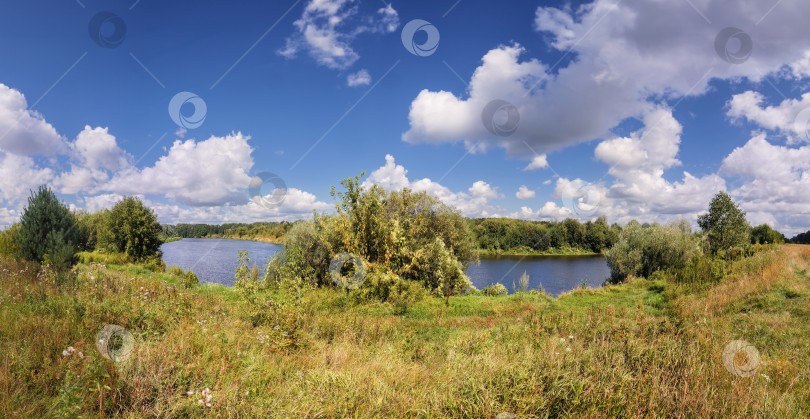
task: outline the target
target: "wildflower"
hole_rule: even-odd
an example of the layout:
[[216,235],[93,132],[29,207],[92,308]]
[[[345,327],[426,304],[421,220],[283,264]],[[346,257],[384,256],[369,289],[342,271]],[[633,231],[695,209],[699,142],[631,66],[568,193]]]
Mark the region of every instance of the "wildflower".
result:
[[62,353],[63,357],[67,357],[72,355],[75,351],[75,348],[71,347],[73,346],[68,346],[67,349],[62,351]]
[[193,390],[189,390],[186,394],[189,396],[190,396],[194,395],[194,391]]
[[569,340],[573,340],[574,338],[574,336],[573,335],[569,335]]
[[571,348],[569,347],[567,347],[566,350],[566,352],[571,352]]
[[209,389],[209,388],[206,387],[202,392],[202,399],[198,400],[199,405],[200,404],[204,404],[205,406],[210,408],[211,406],[212,395]]
[[770,379],[769,376],[765,375],[766,374],[761,374],[761,376],[767,380],[769,383]]
[[560,343],[566,343],[566,339],[564,338],[560,338]]

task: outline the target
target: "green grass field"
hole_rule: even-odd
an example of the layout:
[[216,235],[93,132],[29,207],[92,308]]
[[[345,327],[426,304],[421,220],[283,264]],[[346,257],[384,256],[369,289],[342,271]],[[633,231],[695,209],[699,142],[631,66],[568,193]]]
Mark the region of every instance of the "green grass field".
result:
[[[684,286],[662,276],[655,280],[633,279],[624,284],[593,290],[575,290],[556,299],[537,291],[497,297],[471,296],[450,298],[450,308],[439,297],[421,301],[401,315],[390,304],[360,303],[342,291],[322,288],[304,293],[299,318],[274,317],[278,324],[255,322],[249,305],[234,290],[219,286],[199,285],[186,289],[179,278],[133,266],[78,265],[75,283],[56,286],[53,276],[20,262],[0,261],[0,417],[106,416],[317,417],[492,417],[504,411],[522,417],[750,417],[807,417],[810,413],[810,247],[786,246],[738,261],[722,283]],[[735,376],[723,364],[723,349],[732,340],[746,340],[758,350],[761,359],[751,377]],[[95,344],[97,334],[109,323],[125,327],[134,339],[131,350],[117,363],[102,356]]]

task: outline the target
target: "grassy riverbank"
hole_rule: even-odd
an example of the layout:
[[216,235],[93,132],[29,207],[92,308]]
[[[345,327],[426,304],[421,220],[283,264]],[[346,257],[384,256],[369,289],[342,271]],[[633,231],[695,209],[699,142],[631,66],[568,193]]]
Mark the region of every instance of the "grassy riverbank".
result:
[[593,256],[600,255],[603,253],[596,253],[590,250],[571,248],[551,248],[542,251],[529,249],[530,248],[518,248],[520,249],[498,250],[479,249],[478,251],[480,256]]
[[[33,265],[3,260],[0,267],[0,415],[4,417],[37,417],[69,414],[135,416],[379,417],[422,416],[489,417],[504,411],[524,416],[767,416],[800,417],[810,414],[810,305],[810,247],[787,246],[735,262],[722,283],[693,286],[677,285],[667,279],[635,279],[621,285],[592,290],[577,290],[555,299],[536,291],[499,297],[451,297],[449,309],[441,298],[423,300],[399,316],[390,304],[358,303],[343,291],[321,288],[304,294],[298,322],[254,326],[248,305],[233,289],[205,284],[184,289],[179,278],[133,266],[79,265],[75,282],[56,287],[53,277],[35,271]],[[722,364],[723,347],[734,339],[744,339],[760,350],[761,368],[750,379],[733,376]],[[106,324],[119,324],[134,335],[130,358],[117,363],[101,357],[93,341]]]

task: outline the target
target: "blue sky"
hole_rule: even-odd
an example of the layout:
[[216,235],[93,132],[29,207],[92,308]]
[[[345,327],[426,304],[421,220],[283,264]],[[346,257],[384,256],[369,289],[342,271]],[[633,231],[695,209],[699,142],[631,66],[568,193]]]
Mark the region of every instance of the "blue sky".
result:
[[[296,219],[330,207],[329,187],[365,169],[368,181],[390,189],[408,187],[434,194],[469,216],[506,216],[530,219],[593,218],[604,214],[611,222],[694,220],[717,190],[728,190],[756,223],[767,222],[790,235],[810,228],[810,156],[805,115],[810,32],[800,18],[810,7],[792,0],[767,4],[751,0],[731,11],[720,1],[499,2],[467,0],[393,2],[350,0],[242,1],[52,1],[5,2],[0,9],[0,150],[1,196],[0,225],[15,223],[30,188],[45,182],[72,206],[93,210],[108,207],[123,195],[141,195],[164,222],[210,222]],[[169,103],[180,92],[190,92],[205,104],[204,121],[185,130],[172,119]],[[401,35],[407,24],[417,18],[439,35],[435,50],[416,55],[407,50]],[[271,171],[286,183],[286,194],[278,199],[250,195],[250,177]],[[493,116],[501,135],[488,131],[481,117],[487,104],[497,100],[505,102]],[[427,31],[417,31],[415,45],[430,41]],[[195,106],[186,103],[179,112],[190,117]],[[506,119],[510,108],[519,119],[515,127]],[[270,195],[273,187],[265,184],[259,195]]]

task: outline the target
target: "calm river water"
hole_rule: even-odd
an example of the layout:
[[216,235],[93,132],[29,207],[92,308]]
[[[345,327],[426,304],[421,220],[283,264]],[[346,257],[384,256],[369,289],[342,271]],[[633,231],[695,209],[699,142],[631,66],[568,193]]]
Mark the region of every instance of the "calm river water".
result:
[[[555,296],[578,287],[585,278],[589,287],[599,287],[610,274],[604,256],[497,256],[482,258],[479,265],[472,265],[466,270],[471,282],[479,289],[498,281],[514,292],[513,284],[518,285],[519,278],[525,271],[530,277],[530,289],[536,289],[541,283],[545,291]],[[280,249],[279,245],[251,241],[222,239],[185,239],[162,245],[163,259],[167,266],[176,265],[194,271],[201,282],[216,283],[231,286],[238,263],[238,250],[247,250],[252,261],[257,263],[260,267],[266,263],[267,259]]]

